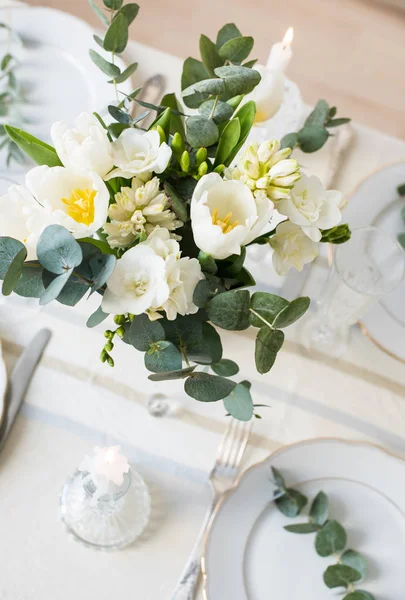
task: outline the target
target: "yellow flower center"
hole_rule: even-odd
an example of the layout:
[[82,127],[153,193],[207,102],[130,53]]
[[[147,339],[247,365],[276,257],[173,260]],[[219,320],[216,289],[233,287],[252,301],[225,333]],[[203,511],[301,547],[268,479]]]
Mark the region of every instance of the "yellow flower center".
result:
[[218,208],[215,208],[212,214],[212,224],[220,226],[224,234],[228,233],[232,230],[239,225],[239,221],[237,220],[232,223],[231,221],[232,217],[232,212],[227,213],[227,215],[222,219],[218,217]]
[[67,214],[77,222],[86,225],[92,224],[94,220],[94,202],[97,191],[86,188],[87,189],[78,189],[74,190],[70,198],[62,198],[62,202],[67,206]]

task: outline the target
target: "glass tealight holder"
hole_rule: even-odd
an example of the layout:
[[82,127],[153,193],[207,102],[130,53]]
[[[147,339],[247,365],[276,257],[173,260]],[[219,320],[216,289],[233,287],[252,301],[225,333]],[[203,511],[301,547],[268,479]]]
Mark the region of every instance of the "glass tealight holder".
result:
[[142,477],[131,468],[124,476],[124,480],[121,486],[111,485],[108,493],[100,496],[97,492],[97,487],[92,478],[91,474],[77,470],[72,477],[68,479],[63,487],[60,499],[60,514],[68,532],[85,545],[100,550],[114,550],[121,549],[131,544],[141,535],[149,521],[151,509],[151,502],[148,489]]

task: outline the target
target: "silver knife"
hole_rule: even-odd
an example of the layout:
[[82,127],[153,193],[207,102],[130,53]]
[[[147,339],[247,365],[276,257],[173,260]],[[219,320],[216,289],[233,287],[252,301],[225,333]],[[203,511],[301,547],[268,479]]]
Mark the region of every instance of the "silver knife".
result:
[[37,365],[48,343],[52,332],[48,329],[42,329],[34,338],[23,352],[19,358],[10,377],[8,388],[6,394],[6,406],[4,420],[1,427],[0,436],[0,450],[1,450],[8,436],[19,411],[23,403],[27,389],[34,373]]

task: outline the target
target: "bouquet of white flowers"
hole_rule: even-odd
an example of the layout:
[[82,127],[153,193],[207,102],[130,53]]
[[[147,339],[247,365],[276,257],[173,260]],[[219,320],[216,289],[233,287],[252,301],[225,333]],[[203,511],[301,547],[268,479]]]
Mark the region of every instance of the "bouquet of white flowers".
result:
[[[112,315],[117,328],[107,330],[100,360],[114,366],[112,351],[117,337],[142,352],[152,381],[185,379],[185,393],[202,402],[224,401],[226,410],[238,419],[249,420],[255,412],[248,382],[229,379],[238,373],[238,365],[222,356],[221,338],[215,326],[229,331],[257,327],[255,358],[259,373],[269,372],[284,341],[283,329],[301,317],[310,305],[308,297],[290,301],[272,294],[248,291],[256,283],[244,265],[247,245],[265,244],[272,248],[274,268],[283,275],[292,267],[300,270],[317,256],[319,242],[343,243],[350,235],[347,225],[340,225],[343,197],[338,191],[325,191],[318,178],[305,176],[291,154],[293,145],[312,152],[325,144],[329,129],[347,120],[334,118],[336,111],[321,100],[300,132],[289,134],[284,140],[245,145],[255,118],[255,103],[248,97],[262,79],[253,62],[246,62],[254,39],[242,36],[234,24],[221,28],[216,43],[201,35],[201,61],[188,57],[182,73],[183,105],[170,93],[156,107],[136,99],[140,89],[121,99],[117,86],[135,71],[136,63],[121,72],[113,58],[127,47],[128,29],[139,9],[135,3],[124,5],[122,0],[104,0],[104,9],[92,6],[108,28],[103,40],[95,36],[96,41],[113,56],[110,62],[91,49],[91,58],[109,77],[117,92],[117,104],[109,107],[109,125],[98,114],[80,114],[72,128],[62,121],[52,125],[53,147],[14,127],[5,126],[9,137],[38,164],[26,174],[25,186],[13,186],[0,200],[0,277],[3,281],[2,293],[38,298],[42,305],[54,300],[72,307],[88,293],[100,294],[100,307],[86,323],[91,328]],[[157,111],[156,119],[146,131],[141,123],[150,110]],[[133,119],[131,109],[133,101],[148,110]],[[276,228],[270,225],[276,212],[286,217]]]

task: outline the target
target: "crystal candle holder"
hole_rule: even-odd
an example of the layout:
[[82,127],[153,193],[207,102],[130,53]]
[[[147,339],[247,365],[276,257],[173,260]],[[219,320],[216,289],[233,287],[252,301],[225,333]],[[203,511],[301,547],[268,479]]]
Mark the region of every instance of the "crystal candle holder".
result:
[[70,534],[87,546],[102,550],[114,550],[123,548],[133,543],[143,532],[149,520],[151,508],[150,496],[146,485],[142,477],[131,468],[124,476],[123,484],[119,486],[111,485],[107,493],[101,496],[97,492],[97,486],[90,473],[77,470],[72,477],[68,479],[63,487],[60,499],[60,508],[61,518]]

